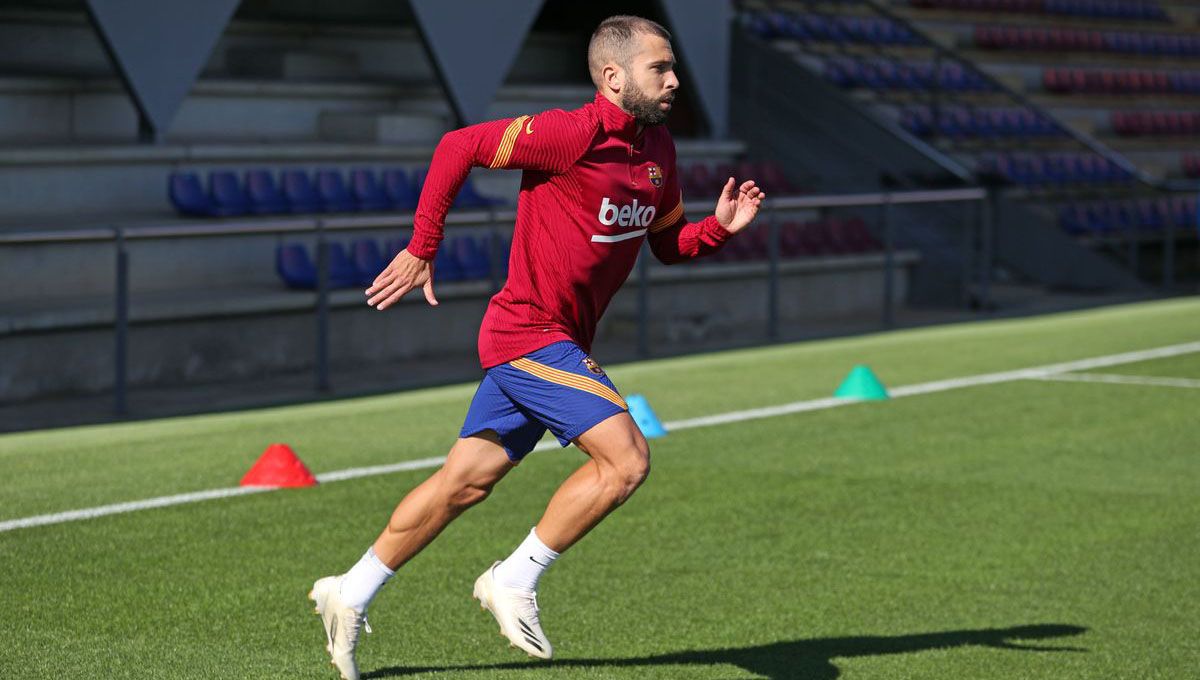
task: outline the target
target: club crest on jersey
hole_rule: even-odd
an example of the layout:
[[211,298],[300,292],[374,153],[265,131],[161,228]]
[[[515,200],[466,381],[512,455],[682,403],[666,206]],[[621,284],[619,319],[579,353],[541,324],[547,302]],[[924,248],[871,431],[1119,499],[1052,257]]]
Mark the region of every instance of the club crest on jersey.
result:
[[582,361],[591,373],[600,376],[604,376],[604,371],[597,362],[590,357],[584,357]]
[[648,169],[648,174],[649,180],[653,186],[660,187],[663,181],[662,172],[658,166],[651,164]]

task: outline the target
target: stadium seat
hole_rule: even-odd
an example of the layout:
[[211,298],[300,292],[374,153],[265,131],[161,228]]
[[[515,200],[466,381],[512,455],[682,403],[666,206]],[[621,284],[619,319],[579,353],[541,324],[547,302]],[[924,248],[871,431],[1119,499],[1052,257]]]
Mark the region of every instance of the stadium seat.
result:
[[219,216],[233,216],[244,215],[250,212],[251,205],[250,200],[240,182],[236,173],[228,171],[214,171],[209,173],[209,182],[210,194],[213,205],[213,214]]
[[326,212],[351,212],[357,209],[357,205],[347,187],[340,171],[333,169],[322,169],[317,171],[316,176],[317,190],[322,209]]
[[461,281],[465,276],[456,256],[457,242],[460,237],[447,237],[443,241],[436,254],[434,262],[434,276],[437,281]]
[[317,273],[315,265],[304,245],[296,243],[279,245],[276,249],[276,269],[279,276],[289,288],[308,290],[316,289],[317,283]]
[[386,244],[386,251],[390,259],[393,258],[402,250],[406,249],[411,239],[409,236],[403,236],[393,239],[389,239]]
[[383,172],[383,188],[386,196],[393,207],[400,210],[416,210],[419,194],[403,169],[397,168],[389,168]]
[[198,216],[210,216],[214,214],[215,208],[210,197],[205,191],[198,176],[191,172],[172,172],[168,179],[168,194],[171,202],[178,212],[185,215]]
[[327,242],[327,247],[329,271],[329,282],[330,288],[346,288],[359,286],[360,275],[353,261],[342,244],[337,242]]
[[780,254],[784,258],[791,258],[799,255],[798,223],[795,221],[785,221],[778,225]]
[[369,286],[383,270],[387,264],[377,242],[372,239],[358,239],[351,244],[353,263],[358,275],[358,281],[360,285]]
[[318,212],[321,208],[320,199],[307,173],[302,170],[285,170],[282,175],[283,192],[288,202],[291,212],[296,213],[311,213]]
[[461,209],[485,209],[494,206],[503,204],[505,201],[484,195],[479,192],[472,181],[469,176],[462,186],[452,206]]
[[289,208],[288,202],[276,184],[272,172],[262,169],[248,170],[245,175],[245,184],[252,212],[260,214],[275,214],[288,212]]
[[353,199],[357,204],[360,210],[367,211],[384,211],[391,208],[392,204],[382,186],[377,179],[375,174],[371,169],[358,168],[351,171],[351,191]]
[[464,280],[477,280],[486,278],[490,275],[491,265],[487,250],[483,248],[475,237],[467,235],[458,238],[453,242],[454,256]]

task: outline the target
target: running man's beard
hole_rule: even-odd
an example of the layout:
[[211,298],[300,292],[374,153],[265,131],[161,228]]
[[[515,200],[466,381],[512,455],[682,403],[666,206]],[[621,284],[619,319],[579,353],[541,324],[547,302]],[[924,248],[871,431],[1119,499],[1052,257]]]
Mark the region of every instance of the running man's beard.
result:
[[[653,99],[647,96],[635,86],[631,85],[620,93],[620,103],[622,108],[635,118],[637,122],[645,126],[660,125],[666,122],[669,112],[661,109],[660,104],[664,99]],[[670,95],[669,101],[673,100],[673,95]]]

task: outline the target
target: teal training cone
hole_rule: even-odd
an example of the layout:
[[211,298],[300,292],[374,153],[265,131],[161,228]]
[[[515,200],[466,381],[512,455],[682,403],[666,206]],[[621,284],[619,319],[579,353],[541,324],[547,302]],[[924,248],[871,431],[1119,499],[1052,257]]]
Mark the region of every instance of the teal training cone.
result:
[[833,396],[842,398],[868,400],[880,400],[889,398],[886,388],[867,365],[856,365],[835,392]]
[[635,394],[627,396],[626,401],[630,415],[646,438],[655,438],[665,436],[667,432],[650,406],[644,396]]

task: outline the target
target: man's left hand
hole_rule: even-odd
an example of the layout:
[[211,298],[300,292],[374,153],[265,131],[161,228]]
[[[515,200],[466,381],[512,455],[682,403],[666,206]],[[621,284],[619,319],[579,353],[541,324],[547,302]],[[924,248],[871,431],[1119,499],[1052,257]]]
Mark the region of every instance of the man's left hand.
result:
[[726,183],[718,200],[714,214],[721,226],[734,235],[744,229],[755,219],[762,201],[766,195],[752,180],[745,181],[740,186],[736,186],[734,177],[730,177]]

